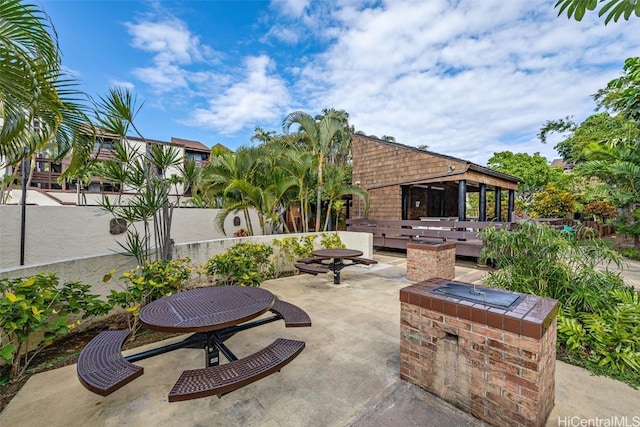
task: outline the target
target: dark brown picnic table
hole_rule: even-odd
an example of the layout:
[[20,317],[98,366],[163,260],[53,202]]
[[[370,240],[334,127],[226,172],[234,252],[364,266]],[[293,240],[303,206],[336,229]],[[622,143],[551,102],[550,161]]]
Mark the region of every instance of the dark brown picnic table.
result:
[[[103,395],[109,394],[142,374],[142,368],[131,363],[182,348],[204,348],[206,356],[205,368],[184,371],[169,394],[169,402],[185,400],[217,394],[224,394],[278,371],[297,356],[304,348],[304,342],[280,338],[261,350],[239,360],[223,342],[239,332],[278,320],[284,320],[287,327],[311,326],[311,320],[303,310],[290,303],[280,300],[270,292],[260,288],[236,286],[198,288],[181,292],[154,301],[141,308],[139,317],[142,324],[149,329],[165,332],[193,334],[181,341],[143,352],[124,357],[119,350],[130,331],[104,331],[91,341],[81,353],[78,364],[78,375],[82,384],[91,391]],[[219,365],[219,353],[223,354],[228,363]],[[268,311],[274,312],[274,316],[257,318]]]
[[340,284],[340,271],[345,267],[356,264],[354,262],[350,263],[344,263],[344,259],[354,259],[362,256],[363,252],[359,250],[349,249],[320,249],[312,252],[313,257],[330,260],[330,263],[325,264],[327,268],[333,272],[334,284]]

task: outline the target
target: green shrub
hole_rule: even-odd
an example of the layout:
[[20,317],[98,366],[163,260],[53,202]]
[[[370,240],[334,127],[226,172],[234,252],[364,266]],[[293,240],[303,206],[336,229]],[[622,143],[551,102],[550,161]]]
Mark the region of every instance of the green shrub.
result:
[[[609,292],[609,308],[595,313],[583,313],[578,317],[574,317],[573,313],[564,310],[560,312],[558,320],[558,337],[560,342],[564,344],[566,350],[577,356],[582,356],[595,363],[600,367],[608,368],[609,372],[624,374],[630,371],[640,374],[640,303],[638,293],[634,288],[628,287]],[[637,378],[635,386],[640,385],[640,378]]]
[[[135,335],[140,326],[138,320],[139,312],[142,307],[150,302],[183,290],[186,282],[190,278],[193,268],[190,264],[191,260],[188,258],[183,259],[166,261],[161,260],[153,262],[147,261],[143,266],[139,266],[134,270],[124,273],[120,278],[124,283],[122,291],[111,290],[108,300],[112,305],[124,308],[128,314],[128,322],[129,328],[132,332],[132,339],[135,339]],[[110,275],[105,276],[105,281],[110,280]]]
[[533,211],[531,212],[532,216],[543,218],[563,218],[575,210],[575,197],[571,192],[558,189],[552,184],[548,184],[543,191],[536,194],[533,199]]
[[291,271],[296,260],[296,259],[310,257],[314,248],[313,243],[317,236],[315,235],[304,235],[306,236],[294,237],[285,237],[281,239],[276,238],[272,240],[272,243],[276,249],[275,277],[279,277],[283,271]]
[[625,285],[619,273],[606,269],[611,264],[621,267],[621,257],[600,238],[593,236],[589,239],[575,239],[572,234],[553,229],[547,225],[528,221],[519,224],[513,231],[485,229],[479,234],[485,242],[482,259],[493,263],[499,269],[486,278],[483,284],[556,299],[560,301],[562,308],[558,318],[558,345],[575,360],[595,373],[608,375],[625,381],[633,385],[640,385],[640,304],[637,291],[632,287]]
[[608,201],[604,200],[600,200],[598,201],[594,201],[584,206],[584,210],[583,212],[585,216],[593,217],[595,221],[599,221],[603,223],[612,218],[615,218],[617,214],[617,210],[615,205]]
[[633,260],[640,260],[640,250],[634,247],[630,247],[632,248],[625,248],[620,250],[621,255],[625,257],[626,258]]
[[340,236],[336,233],[332,233],[328,234],[324,232],[321,236],[321,243],[320,241],[322,247],[328,249],[345,249],[346,245],[342,242]]
[[79,315],[81,319],[96,315],[106,314],[111,308],[109,304],[99,299],[97,295],[90,294],[90,285],[77,282],[68,282],[60,287],[58,276],[43,273],[35,276],[15,279],[0,279],[0,346],[0,354],[7,363],[11,363],[10,379],[15,380],[21,378],[34,357],[45,347],[53,342],[55,338],[67,334],[72,327],[80,323],[80,319],[74,324],[68,324],[70,314]]
[[273,277],[275,268],[271,258],[273,254],[273,248],[265,244],[245,242],[241,242],[231,247],[224,252],[209,259],[207,263],[203,266],[204,273],[214,277],[216,285],[222,286],[233,285],[237,285],[257,287],[265,280]]

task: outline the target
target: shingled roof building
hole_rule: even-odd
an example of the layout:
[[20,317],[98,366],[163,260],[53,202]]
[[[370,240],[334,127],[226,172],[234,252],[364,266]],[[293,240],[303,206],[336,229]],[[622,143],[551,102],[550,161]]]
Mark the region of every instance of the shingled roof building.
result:
[[[479,207],[476,219],[480,221],[496,220],[501,221],[511,221],[514,212],[515,192],[518,187],[519,178],[492,170],[465,160],[363,135],[355,134],[352,141],[353,161],[352,183],[368,190],[370,198],[370,207],[367,217],[372,219],[413,220],[424,218],[454,218],[458,220],[468,220],[467,215],[467,194],[473,192],[479,193]],[[365,208],[362,201],[354,199],[350,217],[356,218],[365,216]],[[495,211],[497,215],[493,218],[487,218],[487,192],[495,192]],[[507,218],[501,218],[503,190],[507,192]]]

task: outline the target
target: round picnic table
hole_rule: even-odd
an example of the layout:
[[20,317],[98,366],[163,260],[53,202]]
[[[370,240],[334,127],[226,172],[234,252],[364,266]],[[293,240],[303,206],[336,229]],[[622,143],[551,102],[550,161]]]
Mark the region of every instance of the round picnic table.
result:
[[[183,348],[204,349],[206,368],[185,370],[169,393],[169,402],[192,399],[217,394],[225,394],[279,371],[303,350],[305,342],[279,338],[270,345],[239,360],[223,342],[239,332],[283,319],[286,326],[311,326],[311,321],[305,312],[292,304],[282,301],[265,289],[239,286],[224,286],[192,289],[159,299],[148,304],[140,310],[139,321],[147,328],[159,331],[191,334],[182,340],[127,356],[122,355],[121,348],[130,331],[103,331],[88,344],[79,356],[78,373],[81,383],[91,391],[105,396],[141,375],[143,371],[135,362]],[[220,365],[219,353],[227,359],[228,363]],[[257,318],[268,311],[273,311],[274,316]]]
[[362,256],[363,252],[358,250],[348,249],[320,249],[312,252],[312,256],[319,257],[330,259],[331,258],[335,259],[352,258]]
[[331,259],[330,264],[326,265],[334,273],[334,284],[340,284],[340,272],[343,268],[353,264],[344,264],[343,259],[356,258],[362,256],[363,252],[359,250],[347,249],[320,249],[312,252],[313,257]]
[[155,331],[182,333],[191,332],[205,332],[217,330],[240,324],[257,317],[270,310],[276,299],[274,295],[268,291],[260,288],[235,286],[224,286],[222,287],[213,287],[199,288],[181,292],[152,302],[146,305],[141,309],[139,318],[142,324],[146,327]]

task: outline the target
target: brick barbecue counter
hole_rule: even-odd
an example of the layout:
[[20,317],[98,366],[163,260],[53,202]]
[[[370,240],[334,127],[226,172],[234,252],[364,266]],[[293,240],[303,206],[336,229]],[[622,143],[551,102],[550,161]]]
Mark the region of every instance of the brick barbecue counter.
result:
[[[474,286],[437,277],[404,288],[400,291],[401,311],[401,350],[400,372],[401,378],[421,387],[487,423],[503,426],[543,426],[554,404],[555,374],[557,300],[499,290],[505,293],[519,296],[518,302],[510,309],[498,308],[432,292],[446,283]],[[480,291],[490,288],[477,287]]]

